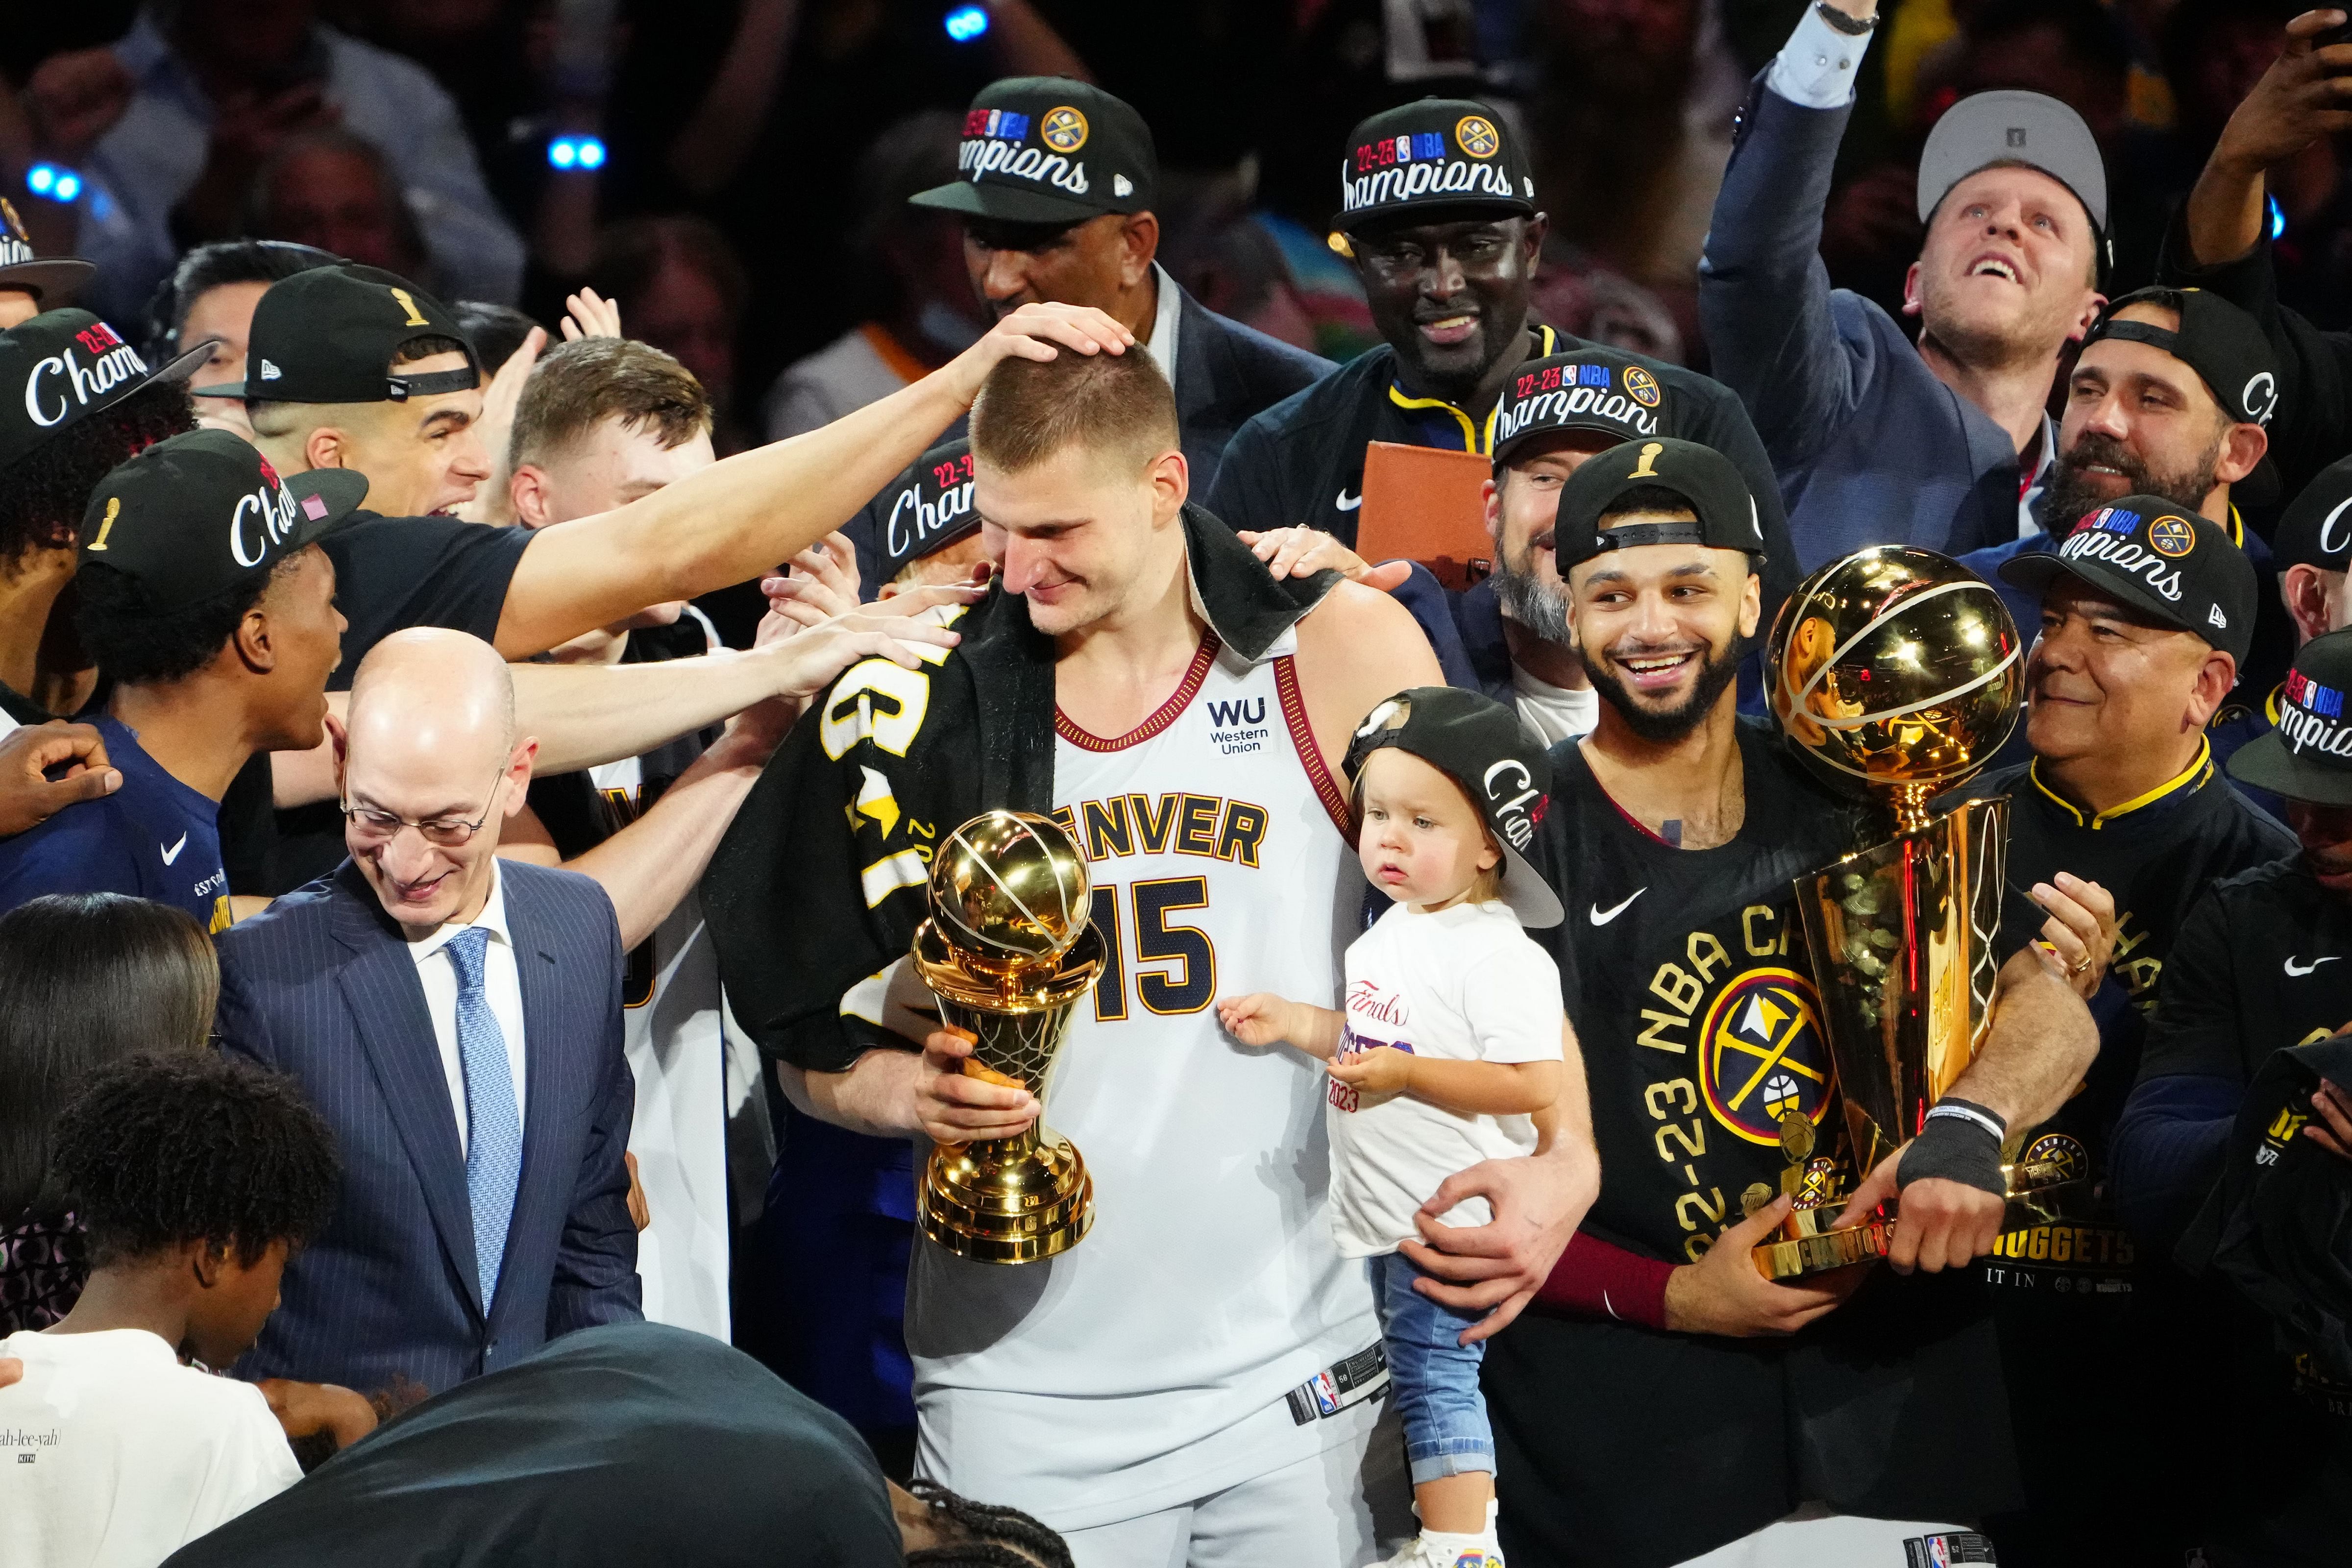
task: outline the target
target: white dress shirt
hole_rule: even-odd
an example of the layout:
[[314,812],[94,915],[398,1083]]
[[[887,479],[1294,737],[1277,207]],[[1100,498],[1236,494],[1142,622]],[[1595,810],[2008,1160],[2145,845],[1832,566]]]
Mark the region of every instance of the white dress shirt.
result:
[[1176,385],[1181,306],[1178,285],[1167,271],[1155,261],[1152,265],[1156,291],[1156,308],[1151,331],[1145,346],[1172,388]]
[[1804,107],[1823,110],[1840,108],[1853,101],[1855,77],[1875,31],[1846,35],[1830,25],[1809,5],[1767,72],[1767,87],[1780,97]]
[[491,934],[485,949],[484,983],[487,998],[505,1039],[519,1123],[527,1124],[524,1015],[517,959],[504,909],[502,880],[494,858],[490,893],[479,915],[471,922],[451,921],[424,939],[410,942],[442,1062],[454,1110],[461,1158],[469,1147],[469,1117],[457,1032],[458,978],[455,962],[442,951],[468,923],[485,928]]

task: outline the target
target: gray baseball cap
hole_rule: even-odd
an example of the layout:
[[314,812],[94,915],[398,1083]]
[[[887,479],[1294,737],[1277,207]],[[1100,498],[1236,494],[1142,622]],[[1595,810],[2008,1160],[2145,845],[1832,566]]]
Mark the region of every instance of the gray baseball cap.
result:
[[1976,93],[1955,103],[1934,125],[1921,155],[1916,182],[1917,212],[1924,225],[1956,184],[1995,163],[2018,163],[2038,169],[2062,183],[2081,201],[2101,236],[2107,230],[2107,183],[2102,154],[2086,124],[2074,110],[2055,99],[2034,92],[2005,89]]

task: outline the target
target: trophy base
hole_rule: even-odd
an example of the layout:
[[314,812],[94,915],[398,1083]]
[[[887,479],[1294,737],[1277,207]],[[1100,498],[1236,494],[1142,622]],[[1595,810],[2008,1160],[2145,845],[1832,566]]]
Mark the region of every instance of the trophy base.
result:
[[990,1263],[1024,1263],[1054,1257],[1078,1244],[1094,1220],[1091,1178],[1075,1144],[1049,1130],[1034,1127],[1016,1139],[938,1146],[928,1159],[918,1192],[918,1224],[923,1235],[957,1257]]
[[[1757,1268],[1766,1279],[1780,1281],[1830,1270],[1885,1255],[1895,1219],[1876,1217],[1863,1226],[1834,1229],[1816,1221],[1817,1211],[1798,1211],[1783,1223],[1781,1237],[1751,1249]],[[2047,1180],[2025,1185],[2016,1184],[2019,1173],[2013,1172],[2000,1234],[2006,1235],[2046,1224],[2069,1223],[2092,1216],[2096,1207],[2094,1184],[2084,1179]]]
[[1780,1239],[1753,1247],[1751,1256],[1758,1270],[1765,1279],[1777,1281],[1804,1277],[1871,1260],[1885,1255],[1891,1236],[1891,1223],[1874,1216],[1861,1226],[1835,1228],[1820,1220],[1818,1209],[1794,1212],[1783,1224]]

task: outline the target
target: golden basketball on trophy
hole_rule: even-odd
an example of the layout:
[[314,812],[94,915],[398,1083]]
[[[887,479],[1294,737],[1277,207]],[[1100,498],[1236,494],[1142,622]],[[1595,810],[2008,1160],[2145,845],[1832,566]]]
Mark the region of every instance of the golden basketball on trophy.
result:
[[938,998],[944,1021],[976,1038],[964,1073],[1029,1091],[1041,1102],[1041,1118],[1017,1137],[935,1146],[918,1186],[919,1225],[924,1235],[956,1255],[983,1262],[1021,1263],[1055,1256],[1082,1240],[1093,1220],[1092,1184],[1077,1148],[1043,1124],[1042,1107],[1073,1007],[1091,987],[1105,963],[1100,935],[1089,923],[1091,887],[1082,853],[1063,826],[1046,816],[1000,810],[977,816],[946,837],[933,858],[929,891],[932,915],[917,929],[912,957],[918,974]]
[[1778,1239],[1756,1248],[1757,1266],[1768,1278],[1784,1279],[1864,1260],[1886,1251],[1885,1223],[1836,1224],[1849,1183],[1916,1132],[1927,1111],[1970,1063],[1983,1038],[1999,965],[1990,942],[2000,923],[2007,799],[1967,799],[1931,814],[1929,801],[1967,783],[2005,742],[2018,720],[2023,691],[2023,642],[1995,589],[1949,558],[1913,547],[1883,546],[1859,552],[1813,573],[1781,607],[1768,646],[1770,704],[1790,742],[1818,776],[1878,806],[1853,853],[1795,884],[1843,1110],[1844,1157],[1817,1157],[1811,1128],[1783,1130],[1790,1166],[1781,1187],[1798,1200]]

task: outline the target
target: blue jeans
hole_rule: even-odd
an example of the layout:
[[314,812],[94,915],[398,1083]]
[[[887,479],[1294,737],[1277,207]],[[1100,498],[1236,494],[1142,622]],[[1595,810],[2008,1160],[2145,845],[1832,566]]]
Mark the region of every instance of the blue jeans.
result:
[[1495,1472],[1494,1441],[1479,1384],[1484,1342],[1462,1346],[1457,1336],[1481,1320],[1438,1304],[1412,1289],[1419,1272],[1401,1252],[1369,1258],[1396,1406],[1405,1432],[1411,1479],[1414,1486],[1463,1472]]

